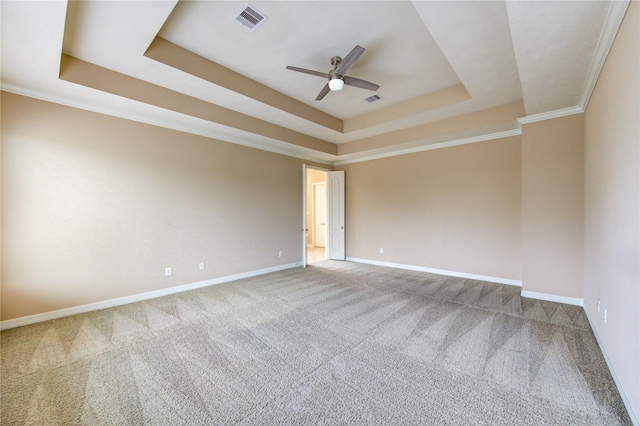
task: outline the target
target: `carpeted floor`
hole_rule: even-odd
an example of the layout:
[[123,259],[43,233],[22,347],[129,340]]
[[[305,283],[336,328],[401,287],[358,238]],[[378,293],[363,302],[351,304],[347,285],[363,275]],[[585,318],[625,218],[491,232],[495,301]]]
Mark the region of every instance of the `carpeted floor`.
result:
[[305,269],[293,269],[142,302],[4,331],[1,335],[2,360],[1,393],[2,425],[34,424],[43,425],[104,425],[317,424],[596,425],[631,424],[581,307],[521,298],[517,287],[346,262],[323,261]]

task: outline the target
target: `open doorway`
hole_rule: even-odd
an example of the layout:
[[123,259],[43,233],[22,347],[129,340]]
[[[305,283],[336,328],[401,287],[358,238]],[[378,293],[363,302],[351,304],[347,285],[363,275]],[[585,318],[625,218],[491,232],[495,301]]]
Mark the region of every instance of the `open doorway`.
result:
[[[337,171],[331,171],[303,164],[303,183],[302,187],[303,191],[302,203],[303,207],[302,224],[302,266],[306,268],[309,261],[315,262],[326,259],[337,260],[346,260],[345,233],[345,174],[343,170]],[[308,252],[313,253],[313,258],[309,257]]]
[[307,264],[311,264],[323,260],[327,258],[326,250],[327,234],[327,208],[326,187],[327,175],[326,171],[307,167],[306,170],[306,222],[307,224],[306,249]]

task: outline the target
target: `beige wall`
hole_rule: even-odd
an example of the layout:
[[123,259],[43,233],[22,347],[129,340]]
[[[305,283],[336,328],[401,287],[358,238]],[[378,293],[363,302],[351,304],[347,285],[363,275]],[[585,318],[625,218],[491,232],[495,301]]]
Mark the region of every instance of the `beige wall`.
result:
[[[640,419],[640,79],[640,4],[634,0],[630,5],[590,100],[585,115],[585,306],[593,321],[593,325],[626,395],[635,412],[636,421]],[[606,307],[608,315],[607,325],[603,320],[603,311]],[[596,308],[597,299],[601,301],[602,310],[598,312]]]
[[523,290],[552,295],[583,299],[583,144],[584,114],[578,114],[565,117],[522,125],[522,259]]
[[[338,167],[346,172],[347,256],[378,261],[397,263],[517,280],[521,279],[520,239],[521,197],[521,142],[519,136],[503,139],[352,164]],[[385,253],[378,253],[381,247]]]
[[[157,127],[44,102],[2,92],[2,320],[191,283],[213,278],[302,261],[300,244],[302,161],[288,157]],[[173,269],[171,277],[164,277],[165,266]],[[198,269],[199,262],[207,263],[204,272]]]

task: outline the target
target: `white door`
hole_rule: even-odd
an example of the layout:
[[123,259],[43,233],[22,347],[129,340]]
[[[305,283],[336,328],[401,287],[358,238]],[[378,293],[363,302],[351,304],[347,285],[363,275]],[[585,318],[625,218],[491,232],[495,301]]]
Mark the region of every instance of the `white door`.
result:
[[325,183],[313,183],[313,190],[312,207],[313,215],[313,245],[316,247],[325,247],[326,219],[325,188]]
[[327,244],[327,258],[337,260],[345,260],[346,256],[345,247],[345,182],[344,171],[337,171],[333,172],[327,172],[326,188],[327,202],[327,235],[328,239]]

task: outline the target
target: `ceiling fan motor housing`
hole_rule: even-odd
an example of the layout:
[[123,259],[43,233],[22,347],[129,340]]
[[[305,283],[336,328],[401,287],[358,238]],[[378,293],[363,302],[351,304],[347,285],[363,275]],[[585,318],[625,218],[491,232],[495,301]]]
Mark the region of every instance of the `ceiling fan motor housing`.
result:
[[344,81],[342,76],[336,73],[337,68],[342,62],[342,58],[339,56],[334,56],[331,60],[331,64],[334,68],[329,72],[330,75],[328,84],[330,89],[334,91],[342,90],[344,85]]

